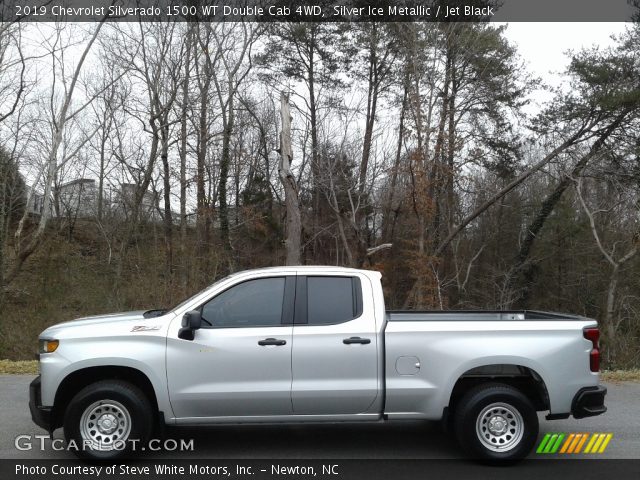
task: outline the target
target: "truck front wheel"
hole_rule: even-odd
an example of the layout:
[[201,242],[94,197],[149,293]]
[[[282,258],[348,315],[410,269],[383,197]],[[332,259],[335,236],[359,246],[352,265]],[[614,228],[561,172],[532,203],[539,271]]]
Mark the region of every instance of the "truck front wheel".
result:
[[152,408],[147,398],[141,390],[127,382],[116,380],[106,380],[91,384],[79,391],[73,398],[66,411],[64,419],[64,432],[68,447],[81,458],[100,460],[114,459],[123,457],[135,450],[142,450],[148,441],[153,423]]
[[535,408],[524,394],[511,386],[503,384],[485,384],[472,389],[463,396],[454,414],[454,429],[458,441],[471,457],[488,462],[508,462],[522,459],[532,450],[538,434],[538,420]]

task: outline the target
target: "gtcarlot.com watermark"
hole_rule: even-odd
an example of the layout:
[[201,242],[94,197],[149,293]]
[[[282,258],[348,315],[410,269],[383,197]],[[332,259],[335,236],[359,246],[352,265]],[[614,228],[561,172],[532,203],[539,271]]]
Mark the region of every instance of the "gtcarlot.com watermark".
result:
[[104,450],[108,450],[153,451],[194,451],[194,439],[152,439],[147,442],[142,442],[138,439],[116,440],[108,444],[104,443],[98,445],[95,440],[79,442],[72,440],[67,442],[59,438],[50,439],[49,435],[33,435],[23,434],[15,437],[14,444],[15,448],[21,451],[38,450],[43,451],[47,450],[64,451]]

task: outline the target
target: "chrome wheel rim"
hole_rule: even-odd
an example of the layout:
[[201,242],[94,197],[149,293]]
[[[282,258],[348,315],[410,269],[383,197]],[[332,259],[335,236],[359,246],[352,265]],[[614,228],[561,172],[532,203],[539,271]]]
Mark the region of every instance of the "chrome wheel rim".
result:
[[120,403],[114,400],[100,400],[89,405],[84,411],[81,417],[80,424],[80,432],[84,445],[88,445],[93,450],[109,451],[115,449],[123,449],[131,431],[131,417],[127,409]]
[[520,442],[523,436],[524,430],[524,421],[519,411],[514,407],[508,404],[499,402],[488,405],[479,413],[476,423],[476,433],[478,438],[484,447],[495,452],[503,452],[508,451],[516,447]]

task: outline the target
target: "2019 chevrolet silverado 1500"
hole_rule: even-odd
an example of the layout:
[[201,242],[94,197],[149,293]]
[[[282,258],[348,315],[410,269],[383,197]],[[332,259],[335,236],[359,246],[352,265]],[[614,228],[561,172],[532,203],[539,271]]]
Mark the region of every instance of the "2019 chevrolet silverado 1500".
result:
[[154,425],[207,425],[224,423],[299,422],[365,422],[401,419],[445,420],[470,456],[486,460],[514,460],[528,455],[538,435],[537,411],[548,411],[547,419],[593,416],[604,412],[605,387],[599,386],[598,331],[596,321],[583,317],[534,311],[402,312],[386,311],[379,272],[332,267],[279,267],[240,272],[223,279],[168,311],[157,310],[90,317],[55,325],[43,331],[39,340],[40,375],[30,385],[30,409],[34,422],[50,432],[63,426],[67,441],[83,447],[76,450],[81,456],[97,459],[114,458],[130,453],[127,443],[148,441]]

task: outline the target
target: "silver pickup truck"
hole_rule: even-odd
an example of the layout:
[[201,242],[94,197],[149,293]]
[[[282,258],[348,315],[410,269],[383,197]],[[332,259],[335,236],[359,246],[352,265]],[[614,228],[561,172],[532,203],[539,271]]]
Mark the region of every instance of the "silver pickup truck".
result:
[[30,409],[34,423],[51,432],[62,426],[67,442],[73,442],[80,457],[108,460],[132,453],[128,445],[148,441],[157,425],[208,425],[224,423],[319,422],[371,422],[401,419],[443,420],[471,457],[489,461],[514,460],[527,456],[539,435],[537,411],[548,411],[547,419],[580,418],[604,413],[605,388],[599,385],[599,336],[596,321],[583,317],[534,311],[386,312],[379,272],[332,267],[279,267],[245,271],[225,278],[171,309],[97,316],[54,325],[42,332],[39,341],[40,374],[30,385]]

